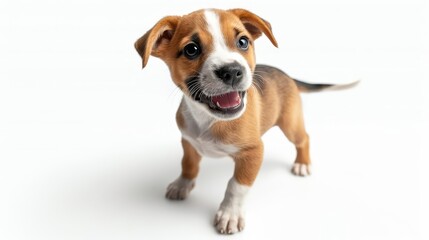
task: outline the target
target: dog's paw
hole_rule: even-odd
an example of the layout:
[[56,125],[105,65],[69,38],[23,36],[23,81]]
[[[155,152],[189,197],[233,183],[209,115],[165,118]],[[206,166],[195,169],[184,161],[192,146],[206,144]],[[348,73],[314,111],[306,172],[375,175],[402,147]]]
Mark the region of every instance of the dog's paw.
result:
[[244,215],[239,212],[228,209],[219,209],[215,217],[215,219],[214,224],[219,233],[224,234],[233,234],[243,230],[245,225]]
[[293,167],[292,168],[292,172],[294,175],[301,176],[307,176],[311,175],[311,169],[309,164],[299,163],[294,163]]
[[183,178],[184,177],[179,177],[167,187],[166,198],[173,200],[182,200],[186,199],[190,192],[193,188],[195,185],[195,180],[191,180]]

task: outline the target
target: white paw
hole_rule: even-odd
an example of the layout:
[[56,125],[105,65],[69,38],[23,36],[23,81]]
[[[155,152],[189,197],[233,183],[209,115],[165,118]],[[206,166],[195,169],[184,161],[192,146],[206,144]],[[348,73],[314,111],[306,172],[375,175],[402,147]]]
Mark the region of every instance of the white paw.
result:
[[215,217],[215,219],[214,224],[219,233],[224,234],[233,234],[235,233],[243,230],[245,225],[245,222],[243,214],[238,211],[234,211],[231,209],[221,209],[223,208],[219,209]]
[[186,198],[195,185],[195,180],[191,180],[183,178],[184,177],[179,177],[167,187],[166,198],[173,200],[182,200]]
[[306,176],[311,175],[311,170],[310,165],[299,163],[295,163],[292,168],[292,172],[294,175],[301,176]]

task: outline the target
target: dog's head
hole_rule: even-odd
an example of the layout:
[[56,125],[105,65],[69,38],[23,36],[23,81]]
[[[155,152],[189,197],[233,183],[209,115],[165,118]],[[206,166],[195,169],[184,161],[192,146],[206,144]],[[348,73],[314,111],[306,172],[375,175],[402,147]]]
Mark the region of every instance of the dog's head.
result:
[[255,64],[254,41],[264,33],[277,48],[277,43],[274,37],[269,23],[251,12],[241,9],[224,10],[211,9],[209,10],[200,10],[181,17],[177,16],[167,16],[162,19],[135,43],[135,47],[143,60],[143,68],[147,63],[150,55],[161,58],[168,66],[174,83],[184,92],[185,96],[191,100],[192,104],[218,119],[227,120],[238,118],[244,112],[246,105],[246,92],[252,84],[253,74]]

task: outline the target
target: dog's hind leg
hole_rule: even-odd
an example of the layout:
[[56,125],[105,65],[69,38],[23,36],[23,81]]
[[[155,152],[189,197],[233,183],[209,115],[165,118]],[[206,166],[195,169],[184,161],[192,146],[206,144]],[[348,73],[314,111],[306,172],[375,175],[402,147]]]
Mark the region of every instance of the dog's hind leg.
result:
[[287,113],[282,114],[278,122],[278,125],[283,132],[290,141],[295,145],[297,152],[296,160],[292,168],[292,173],[299,176],[306,176],[311,174],[310,167],[311,162],[309,152],[309,137],[305,129],[302,110],[301,106],[301,102],[298,95],[296,98],[297,104],[289,104],[290,109],[287,109]]

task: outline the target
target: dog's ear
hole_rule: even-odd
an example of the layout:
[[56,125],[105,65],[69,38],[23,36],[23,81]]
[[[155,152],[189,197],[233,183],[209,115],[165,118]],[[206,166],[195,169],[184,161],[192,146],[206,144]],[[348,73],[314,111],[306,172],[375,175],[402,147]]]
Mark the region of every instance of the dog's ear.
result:
[[155,25],[140,38],[134,44],[135,48],[141,57],[142,61],[143,68],[145,67],[148,61],[149,55],[152,55],[156,57],[160,57],[163,51],[167,47],[171,40],[173,36],[181,17],[177,16],[167,16],[158,21]]
[[274,46],[278,47],[277,41],[276,40],[272,32],[271,26],[269,22],[261,18],[255,14],[251,12],[244,9],[230,9],[232,10],[227,10],[237,16],[241,21],[244,25],[249,33],[252,35],[253,39],[257,39],[259,37],[264,33],[269,39]]

